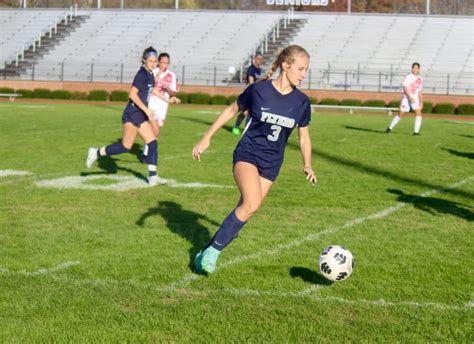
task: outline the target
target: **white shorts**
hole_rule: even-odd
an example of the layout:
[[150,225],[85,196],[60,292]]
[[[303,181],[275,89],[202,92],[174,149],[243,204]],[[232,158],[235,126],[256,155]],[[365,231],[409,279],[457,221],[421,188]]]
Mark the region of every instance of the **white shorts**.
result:
[[400,106],[400,111],[403,112],[408,112],[411,110],[409,109],[416,110],[421,109],[421,106],[420,101],[418,97],[415,98],[415,102],[411,104],[407,96],[403,97]]
[[167,113],[169,104],[166,102],[157,97],[153,96],[150,99],[148,106],[154,113],[154,117],[157,121],[160,127],[163,126]]

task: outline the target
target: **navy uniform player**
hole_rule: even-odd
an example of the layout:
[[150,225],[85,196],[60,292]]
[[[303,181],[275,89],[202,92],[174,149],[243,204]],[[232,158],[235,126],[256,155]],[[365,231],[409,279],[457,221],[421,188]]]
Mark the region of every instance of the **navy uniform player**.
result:
[[89,169],[97,159],[102,156],[108,156],[120,154],[128,152],[131,148],[138,133],[142,138],[149,148],[149,153],[147,159],[149,178],[148,180],[150,185],[156,185],[160,180],[157,175],[158,145],[154,132],[159,129],[157,128],[158,124],[154,119],[152,110],[148,108],[148,102],[153,90],[155,82],[152,70],[158,65],[157,52],[154,48],[150,47],[144,50],[142,57],[142,66],[135,76],[129,94],[129,101],[123,113],[122,117],[123,131],[122,142],[98,148],[89,147],[86,165]]
[[[238,234],[241,229],[260,207],[277,177],[283,161],[284,152],[289,136],[295,127],[298,127],[299,142],[304,164],[303,170],[310,182],[314,185],[317,179],[312,167],[311,160],[312,149],[309,128],[311,113],[309,98],[296,88],[306,76],[309,62],[309,54],[301,47],[293,45],[283,49],[262,81],[252,84],[238,97],[237,101],[227,107],[195,146],[192,153],[194,159],[200,160],[202,154],[209,146],[212,136],[239,111],[249,110],[249,118],[242,136],[234,151],[233,161],[234,165],[233,173],[241,194],[240,201],[223,222],[211,241],[196,255],[195,262],[196,272],[208,274],[214,272],[218,258],[221,252]],[[278,69],[282,70],[277,79],[271,81],[270,77]]]
[[[261,53],[257,53],[255,57],[254,62],[247,70],[246,77],[246,83],[249,85],[261,79],[262,71],[260,67],[263,61],[263,56]],[[240,126],[243,120],[247,114],[245,111],[241,111],[238,115],[234,126],[232,129],[232,133],[236,135],[240,135]]]

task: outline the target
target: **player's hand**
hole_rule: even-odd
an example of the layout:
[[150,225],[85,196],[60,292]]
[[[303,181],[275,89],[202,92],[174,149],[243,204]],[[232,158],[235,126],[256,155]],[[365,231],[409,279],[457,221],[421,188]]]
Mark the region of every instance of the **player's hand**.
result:
[[154,114],[153,110],[152,110],[148,108],[147,107],[145,111],[144,111],[146,115],[147,115],[149,119],[152,119]]
[[306,167],[304,168],[304,172],[307,176],[306,179],[314,186],[317,182],[317,178],[314,171],[313,171],[312,167]]
[[196,144],[193,149],[192,154],[194,160],[196,160],[200,161],[201,154],[208,148],[210,143],[207,139],[204,138]]
[[181,102],[182,101],[178,98],[176,97],[172,97],[169,99],[169,103],[171,103],[180,104]]

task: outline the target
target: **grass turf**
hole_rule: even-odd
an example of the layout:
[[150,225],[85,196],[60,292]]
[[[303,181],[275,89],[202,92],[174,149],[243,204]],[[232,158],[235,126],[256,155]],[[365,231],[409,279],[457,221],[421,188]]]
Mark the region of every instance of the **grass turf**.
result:
[[[84,184],[93,187],[113,185],[110,175],[146,179],[146,166],[138,162],[141,146],[138,140],[131,154],[105,158],[88,171],[84,166],[87,147],[106,145],[121,138],[121,105],[0,104],[0,170],[30,171],[32,175],[0,177],[0,340],[9,342],[130,341],[212,342],[225,341],[277,342],[353,341],[446,342],[472,342],[473,243],[472,232],[474,184],[472,156],[473,123],[446,119],[425,119],[420,137],[412,137],[413,118],[404,118],[390,135],[383,134],[390,117],[314,114],[311,129],[314,150],[313,164],[320,181],[315,188],[305,181],[296,134],[290,138],[282,171],[262,208],[221,256],[216,274],[209,277],[196,277],[192,272],[192,257],[207,242],[239,198],[237,188],[181,188],[165,186],[117,191],[37,187],[36,182],[71,176],[101,176]],[[228,127],[218,132],[200,164],[191,159],[191,148],[219,112],[217,107],[181,107],[172,107],[159,141],[159,175],[182,184],[193,183],[233,186],[231,153],[238,139],[230,133]],[[318,254],[329,244],[343,244],[351,250],[356,260],[355,272],[347,281],[328,285],[316,272]],[[375,220],[366,217],[394,207],[399,207]],[[462,180],[464,184],[420,197],[424,193],[445,188]]]

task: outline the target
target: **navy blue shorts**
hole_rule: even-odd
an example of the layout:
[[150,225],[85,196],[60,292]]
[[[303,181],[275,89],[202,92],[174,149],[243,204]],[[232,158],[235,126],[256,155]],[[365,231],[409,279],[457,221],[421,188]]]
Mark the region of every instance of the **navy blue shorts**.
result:
[[122,116],[122,124],[124,124],[128,122],[132,123],[135,127],[140,128],[141,124],[147,121],[148,121],[148,117],[139,109],[132,105],[128,105],[125,109]]
[[236,163],[240,161],[249,163],[255,166],[258,170],[259,176],[274,182],[278,176],[280,168],[281,168],[281,164],[276,165],[269,167],[262,161],[257,157],[250,153],[246,152],[240,152],[238,153],[234,152],[233,159],[233,164],[235,169]]

